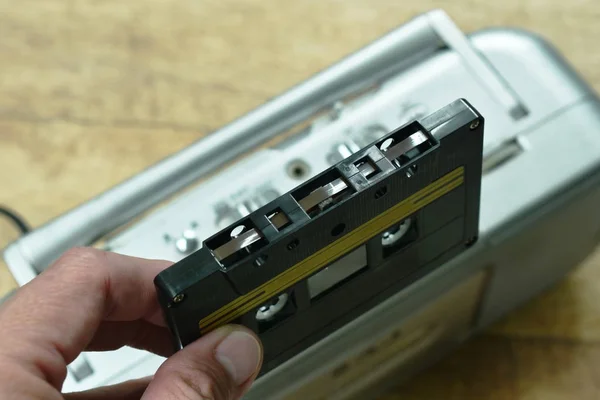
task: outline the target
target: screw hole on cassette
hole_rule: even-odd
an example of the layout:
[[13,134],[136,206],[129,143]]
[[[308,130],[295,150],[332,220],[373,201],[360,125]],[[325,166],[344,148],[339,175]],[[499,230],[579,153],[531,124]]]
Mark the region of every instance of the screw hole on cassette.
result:
[[185,298],[185,294],[181,293],[173,297],[172,302],[168,305],[169,309],[171,307],[173,307],[181,303]]
[[335,237],[336,236],[338,236],[343,233],[345,229],[345,225],[344,223],[340,223],[333,228],[331,232],[331,235]]
[[255,259],[254,264],[255,267],[261,267],[266,264],[266,263],[268,256],[263,254]]
[[299,240],[296,238],[295,238],[287,245],[287,249],[290,250],[292,250],[299,246]]
[[378,199],[382,197],[386,194],[387,194],[388,189],[387,186],[384,186],[380,188],[375,192],[374,198],[377,199]]

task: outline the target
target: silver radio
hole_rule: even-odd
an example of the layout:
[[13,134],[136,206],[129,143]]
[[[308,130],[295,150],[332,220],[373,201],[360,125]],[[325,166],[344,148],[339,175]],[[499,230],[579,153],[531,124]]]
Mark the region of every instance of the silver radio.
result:
[[[258,379],[245,399],[326,399],[371,398],[438,360],[442,355],[559,280],[600,243],[600,103],[598,97],[549,44],[531,33],[509,29],[492,29],[463,35],[444,12],[436,10],[419,16],[320,73],[178,153],[26,235],[4,249],[4,259],[20,286],[32,279],[71,246],[94,245],[123,254],[177,261],[197,250],[203,240],[403,124],[420,119],[458,98],[466,98],[486,119],[480,213],[479,240],[473,247]],[[71,392],[153,374],[164,359],[139,350],[127,348],[105,353],[84,353],[70,365],[64,389]]]

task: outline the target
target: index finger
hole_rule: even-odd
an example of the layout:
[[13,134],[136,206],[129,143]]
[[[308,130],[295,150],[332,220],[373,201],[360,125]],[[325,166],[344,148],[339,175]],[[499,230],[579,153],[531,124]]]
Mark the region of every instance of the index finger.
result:
[[164,261],[154,261],[120,255],[89,248],[70,250],[42,274],[21,288],[5,305],[0,311],[0,352],[19,360],[29,360],[32,367],[40,368],[48,381],[55,383],[63,380],[54,372],[65,368],[90,342],[102,321],[128,321],[143,320],[158,324],[163,324],[153,282],[154,277],[172,263]]

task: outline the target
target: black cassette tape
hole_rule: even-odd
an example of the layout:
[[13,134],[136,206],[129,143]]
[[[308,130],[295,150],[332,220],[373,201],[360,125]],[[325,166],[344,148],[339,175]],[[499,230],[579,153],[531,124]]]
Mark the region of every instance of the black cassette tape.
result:
[[178,349],[211,331],[229,323],[243,324],[257,333],[263,342],[265,354],[262,375],[446,262],[474,243],[478,233],[484,119],[466,100],[457,100],[423,119],[404,125],[204,241],[202,248],[159,274],[155,280],[160,301]]

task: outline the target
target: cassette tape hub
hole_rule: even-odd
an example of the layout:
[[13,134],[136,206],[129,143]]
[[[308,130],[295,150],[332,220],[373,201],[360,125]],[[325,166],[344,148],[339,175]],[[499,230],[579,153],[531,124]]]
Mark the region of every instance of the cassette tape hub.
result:
[[[378,393],[425,368],[471,336],[561,279],[596,247],[600,238],[600,108],[597,96],[551,45],[531,33],[509,29],[488,29],[464,36],[443,12],[435,11],[419,16],[346,59],[186,149],[29,234],[6,248],[3,257],[20,286],[27,283],[70,246],[89,245],[102,236],[105,248],[125,254],[178,261],[197,250],[201,242],[412,119],[424,124],[423,117],[459,98],[466,98],[486,117],[479,238],[475,245],[259,378],[245,399],[323,399],[376,398]],[[106,353],[84,353],[70,366],[64,390],[75,391],[153,374],[164,359],[129,347]],[[286,140],[242,158],[139,220],[135,217],[238,156],[301,122],[307,128]],[[339,278],[339,268],[330,268],[310,285],[315,294]],[[360,269],[367,255],[363,248],[338,261],[350,271]],[[259,318],[269,318],[270,307],[259,312]],[[383,240],[394,241],[394,229]],[[406,222],[397,232],[410,228]],[[283,303],[275,300],[275,310]]]
[[[414,122],[393,131],[207,239],[199,250],[159,274],[155,281],[163,309],[179,348],[197,340],[201,335],[228,323],[244,324],[259,335],[264,347],[263,373],[267,372],[414,281],[430,272],[475,243],[478,233],[484,122],[483,117],[464,100],[458,100],[425,118],[422,123]],[[341,276],[342,281],[332,281],[316,296],[312,296],[308,278],[319,280],[319,273],[344,257],[358,251],[365,246],[366,262],[351,275]],[[383,234],[401,224],[409,218],[411,222],[403,237],[384,245]]]

